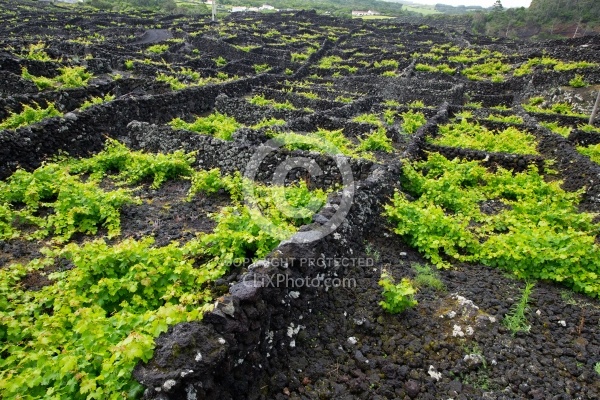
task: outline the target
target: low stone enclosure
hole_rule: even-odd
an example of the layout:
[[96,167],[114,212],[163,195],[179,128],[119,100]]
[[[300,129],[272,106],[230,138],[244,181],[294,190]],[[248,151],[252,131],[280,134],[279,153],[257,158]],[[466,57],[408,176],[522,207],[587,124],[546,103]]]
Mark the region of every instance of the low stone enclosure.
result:
[[[0,67],[0,121],[6,121],[30,107],[55,107],[61,115],[0,131],[0,177],[8,183],[16,170],[32,171],[61,157],[87,158],[102,152],[109,139],[149,154],[194,153],[193,170],[219,169],[224,175],[252,171],[255,181],[270,184],[277,169],[290,160],[303,160],[286,168],[285,183],[305,182],[312,189],[330,190],[324,206],[265,257],[253,257],[205,286],[214,295],[214,308],[196,320],[172,324],[156,337],[151,358],[137,360],[125,373],[132,380],[130,396],[151,399],[406,399],[516,399],[592,399],[600,397],[600,310],[597,290],[570,290],[580,282],[572,277],[538,279],[537,271],[523,277],[536,282],[526,310],[527,329],[515,333],[503,322],[518,302],[525,283],[511,267],[493,268],[484,259],[468,261],[465,247],[454,257],[440,245],[444,268],[434,269],[445,290],[423,286],[416,294],[418,305],[399,314],[389,314],[380,307],[382,271],[397,279],[419,277],[414,265],[435,264],[435,258],[409,234],[398,235],[387,211],[396,195],[418,202],[408,170],[439,155],[444,160],[476,161],[491,173],[506,171],[513,175],[538,172],[546,182],[559,181],[564,192],[580,192],[575,214],[600,213],[600,165],[593,147],[600,143],[600,123],[587,124],[600,82],[600,37],[590,37],[547,43],[529,43],[464,36],[451,31],[390,21],[368,23],[325,17],[312,12],[232,15],[216,24],[183,16],[69,11],[50,5],[38,9],[26,2],[10,2],[2,13]],[[223,192],[185,202],[188,180],[175,179],[156,189],[144,182],[136,190],[143,202],[121,208],[121,236],[109,237],[101,226],[96,234],[77,234],[65,243],[84,246],[89,240],[107,238],[111,246],[123,239],[153,237],[155,247],[189,240],[197,233],[211,231],[216,224],[201,215],[220,212],[229,201]],[[63,242],[27,237],[23,234],[0,239],[0,267],[5,270],[43,258],[44,247],[62,248]],[[228,141],[213,132],[178,129],[172,121],[177,118],[189,122],[219,113],[238,122]],[[25,273],[12,283],[27,295],[56,284],[49,268]],[[336,151],[272,141],[296,134],[307,137],[322,131],[339,132],[341,136],[314,136],[335,146]],[[94,75],[79,86],[68,88],[63,68],[82,67]],[[519,204],[490,199],[480,201],[481,214],[494,216]],[[3,359],[17,351],[8,345],[9,308],[1,302]],[[17,390],[0,383],[0,398],[17,398]],[[7,383],[21,372],[14,365],[0,371]],[[582,274],[600,274],[593,257]],[[536,258],[537,252],[525,249],[514,260]],[[37,382],[24,392],[32,394],[50,384]],[[73,260],[63,259],[60,271],[77,268]],[[351,287],[324,286],[325,281],[353,283]],[[367,147],[383,131],[383,145]],[[306,165],[318,165],[319,174],[307,174]],[[541,214],[547,206],[542,192],[538,205]],[[92,98],[102,99],[89,107],[81,106]],[[453,129],[464,133],[449,142]],[[44,86],[39,77],[58,82]],[[446,218],[460,214],[447,208]],[[80,389],[72,398],[86,398]],[[595,278],[584,279],[594,289]],[[485,223],[471,220],[470,228]],[[500,139],[485,142],[487,134]]]

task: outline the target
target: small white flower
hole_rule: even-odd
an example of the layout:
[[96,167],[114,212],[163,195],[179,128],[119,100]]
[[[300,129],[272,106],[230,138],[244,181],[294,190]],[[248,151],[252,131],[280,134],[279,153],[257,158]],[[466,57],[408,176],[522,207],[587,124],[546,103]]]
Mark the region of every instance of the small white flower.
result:
[[195,357],[195,361],[198,362],[200,362],[202,360],[202,356],[200,352],[198,352]]

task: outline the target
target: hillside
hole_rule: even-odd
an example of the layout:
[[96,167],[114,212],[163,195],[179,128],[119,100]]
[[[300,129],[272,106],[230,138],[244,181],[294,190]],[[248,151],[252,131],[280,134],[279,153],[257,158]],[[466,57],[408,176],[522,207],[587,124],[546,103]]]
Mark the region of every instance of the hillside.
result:
[[4,1],[0,13],[0,254],[0,399],[95,400],[267,400],[600,399],[600,122],[590,117],[600,85],[600,36],[541,42],[495,38],[393,20],[363,21],[303,11],[231,13],[215,23],[210,18],[135,10],[119,12],[25,1]]

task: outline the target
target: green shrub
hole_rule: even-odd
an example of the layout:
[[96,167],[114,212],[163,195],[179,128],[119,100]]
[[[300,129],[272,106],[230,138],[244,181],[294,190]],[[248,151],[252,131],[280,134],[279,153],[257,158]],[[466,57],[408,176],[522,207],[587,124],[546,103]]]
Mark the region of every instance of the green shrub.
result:
[[377,61],[373,64],[374,68],[387,68],[398,69],[399,65],[398,61],[390,59],[388,60]]
[[582,154],[589,157],[592,161],[598,164],[600,164],[600,144],[595,144],[597,145],[591,145],[587,147],[579,146],[577,148],[578,151]]
[[59,68],[60,75],[54,78],[48,78],[41,76],[39,77],[31,75],[26,68],[23,68],[22,73],[22,77],[27,80],[34,82],[39,89],[42,90],[50,88],[79,88],[87,85],[89,80],[93,77],[92,73],[86,71],[85,67],[78,66],[76,67],[63,67]]
[[[578,205],[583,191],[565,193],[559,180],[547,181],[534,165],[526,171],[518,173],[498,167],[497,172],[490,172],[478,162],[447,159],[439,154],[431,153],[427,160],[403,165],[402,187],[411,197],[397,191],[391,203],[385,207],[385,214],[395,226],[394,230],[438,267],[449,266],[449,261],[477,263],[506,270],[520,278],[550,280],[562,283],[576,290],[596,297],[600,297],[600,277],[596,272],[600,266],[600,249],[595,239],[600,225],[593,222],[594,214],[579,212]],[[482,212],[481,204],[492,200],[504,206],[492,214]]]
[[268,71],[271,68],[269,64],[256,64],[253,66],[256,73],[260,73]]
[[271,106],[277,110],[295,110],[296,108],[288,99],[284,103],[280,103],[274,100],[267,99],[261,94],[256,94],[249,100],[250,104],[262,107],[266,107]]
[[373,151],[377,151],[392,152],[393,148],[391,139],[387,136],[385,128],[379,127],[378,129],[371,133],[367,135],[364,139],[360,138],[359,139],[360,144],[358,145],[357,150],[362,152]]
[[574,78],[569,81],[569,85],[572,87],[576,88],[587,87],[588,85],[584,80],[583,76],[579,74],[576,74]]
[[260,129],[265,127],[278,126],[285,125],[286,121],[282,119],[279,119],[272,117],[268,119],[264,118],[259,122],[251,127],[253,128],[251,129]]
[[511,70],[511,66],[503,63],[500,59],[490,59],[481,64],[476,64],[463,69],[461,73],[471,80],[482,80],[489,77],[493,82],[499,82],[503,81],[503,76]]
[[188,123],[179,118],[172,120],[169,124],[175,129],[183,129],[204,134],[210,135],[223,140],[231,140],[233,133],[242,126],[233,118],[215,111],[214,113],[206,117],[198,117],[194,122]]
[[53,103],[48,103],[47,108],[41,108],[36,102],[33,107],[28,105],[23,105],[23,110],[19,113],[10,112],[9,116],[4,121],[0,122],[0,130],[5,129],[15,129],[36,123],[46,118],[55,117],[64,115],[56,109]]
[[445,146],[469,148],[493,152],[499,152],[519,154],[537,154],[537,143],[535,138],[532,134],[521,131],[514,127],[510,127],[504,130],[495,133],[480,125],[471,123],[465,118],[456,123],[444,125],[439,127],[439,137],[432,139],[427,139],[432,143]]
[[573,129],[570,127],[565,127],[561,126],[556,122],[540,122],[541,125],[549,129],[553,132],[558,134],[564,137],[568,137]]
[[167,44],[154,44],[156,45],[149,46],[146,50],[147,52],[155,54],[161,54],[163,53],[169,49],[169,45]]
[[161,72],[157,74],[156,80],[160,82],[163,82],[168,83],[172,90],[181,90],[187,88],[189,85],[180,81],[176,76],[174,76],[168,75],[162,72]]
[[395,284],[393,280],[388,274],[384,272],[381,277],[379,284],[383,289],[382,295],[383,299],[379,304],[384,310],[392,314],[397,314],[402,312],[417,305],[418,303],[414,298],[416,291],[411,282],[408,278],[403,278],[400,283]]
[[89,173],[92,179],[100,179],[108,173],[115,173],[113,179],[124,184],[134,184],[146,180],[152,180],[151,188],[158,188],[167,180],[191,175],[192,171],[191,165],[194,161],[194,154],[179,150],[169,154],[149,154],[138,151],[132,151],[118,141],[110,139],[105,143],[105,149],[92,158],[79,160],[70,164],[70,172],[75,173]]
[[492,121],[505,123],[512,124],[521,124],[524,122],[523,121],[522,117],[514,115],[507,115],[509,116],[496,115],[492,114],[487,117],[488,120]]
[[341,154],[350,157],[360,157],[356,151],[352,142],[344,136],[341,129],[333,131],[323,129],[319,129],[315,132],[311,132],[304,135],[293,133],[284,133],[275,135],[274,139],[281,143],[285,147],[292,150],[312,150],[328,154]]
[[369,124],[377,126],[381,126],[383,124],[382,123],[379,117],[375,114],[364,114],[356,116],[352,120],[353,122]]
[[88,100],[84,101],[80,107],[78,108],[82,111],[94,105],[103,104],[103,103],[111,101],[115,99],[115,95],[107,94],[103,97],[92,97]]
[[452,75],[456,72],[456,69],[450,67],[446,64],[431,65],[427,64],[419,63],[415,66],[416,71],[429,72],[440,72]]
[[222,67],[226,65],[227,64],[227,60],[224,57],[220,56],[217,58],[212,60],[216,63],[217,67]]
[[421,126],[425,125],[427,120],[424,114],[420,112],[416,112],[410,109],[409,111],[402,113],[401,116],[403,120],[402,127],[403,132],[408,134],[412,134],[416,132]]
[[45,61],[53,61],[51,57],[45,51],[46,47],[46,43],[40,42],[36,44],[33,43],[28,46],[27,51],[20,54],[20,57],[31,60],[47,62]]
[[133,61],[135,60],[126,60],[124,63],[126,69],[129,70],[133,70],[135,62]]

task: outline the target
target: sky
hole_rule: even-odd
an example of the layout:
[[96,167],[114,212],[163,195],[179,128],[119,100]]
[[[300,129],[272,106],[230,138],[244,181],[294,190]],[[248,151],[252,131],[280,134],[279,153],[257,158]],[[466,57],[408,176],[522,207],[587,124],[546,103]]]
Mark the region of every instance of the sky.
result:
[[[455,6],[462,5],[468,6],[469,5],[478,5],[484,7],[491,7],[495,2],[495,0],[409,0],[414,3],[427,4],[438,4],[438,3]],[[512,7],[529,7],[531,0],[501,0],[503,5],[505,8]]]

